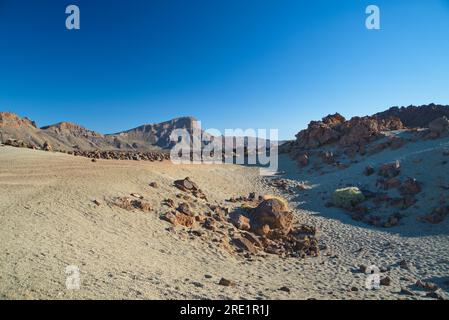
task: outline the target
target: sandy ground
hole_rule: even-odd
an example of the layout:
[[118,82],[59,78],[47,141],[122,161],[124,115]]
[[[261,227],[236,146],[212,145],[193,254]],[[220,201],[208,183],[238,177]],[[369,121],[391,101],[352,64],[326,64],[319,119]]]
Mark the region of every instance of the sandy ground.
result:
[[[158,218],[164,210],[161,201],[180,192],[173,185],[173,181],[189,176],[198,184],[212,202],[220,203],[233,196],[247,195],[254,191],[260,194],[279,194],[278,190],[268,186],[257,168],[225,165],[174,165],[169,162],[160,163],[101,160],[94,163],[88,159],[61,154],[0,146],[0,299],[255,299],[421,299],[426,293],[411,287],[417,279],[432,280],[446,290],[449,277],[449,236],[447,221],[436,229],[410,234],[400,229],[378,230],[353,222],[342,212],[333,210],[317,212],[306,203],[307,196],[300,193],[288,196],[300,221],[319,226],[322,231],[322,241],[328,247],[319,258],[285,259],[270,255],[249,260],[231,254],[198,238],[181,239],[174,233],[167,230],[169,223]],[[116,196],[126,196],[134,192],[142,195],[155,207],[151,213],[127,211],[107,204],[106,200]],[[364,289],[366,275],[358,271],[359,264],[385,266],[391,270],[381,275],[392,278],[392,284],[377,290]],[[67,290],[65,269],[69,265],[79,266],[81,274],[81,286],[79,290]],[[224,287],[217,284],[222,276],[238,284],[234,287]],[[400,268],[397,263],[404,259],[411,263],[410,271]],[[400,294],[401,287],[413,289],[414,296]],[[289,159],[282,159],[285,169],[290,167]],[[149,182],[158,182],[159,188],[150,187]],[[278,290],[285,286],[290,289],[290,293]],[[92,199],[100,200],[101,206],[94,205]]]

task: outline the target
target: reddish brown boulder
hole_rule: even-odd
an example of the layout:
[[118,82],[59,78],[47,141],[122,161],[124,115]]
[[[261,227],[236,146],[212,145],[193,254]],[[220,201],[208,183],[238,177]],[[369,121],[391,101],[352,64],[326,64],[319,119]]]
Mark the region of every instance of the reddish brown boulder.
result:
[[174,225],[176,225],[177,224],[176,213],[168,212],[170,213],[168,213],[163,216],[162,215],[162,219],[167,221],[173,224]]
[[235,286],[235,283],[233,281],[223,278],[221,278],[218,284],[224,286]]
[[449,213],[449,206],[441,206],[437,208],[435,208],[432,212],[432,213],[426,215],[420,218],[422,220],[429,223],[433,224],[437,224],[443,222],[446,217]]
[[247,251],[253,254],[256,254],[258,251],[257,247],[250,241],[246,238],[240,237],[234,237],[232,240],[235,245],[239,248],[243,250]]
[[187,227],[191,227],[195,225],[195,218],[178,212],[170,212],[165,215],[162,218],[176,226],[177,225],[181,225]]
[[258,235],[263,236],[267,236],[270,232],[271,231],[269,225],[265,224],[266,225],[253,226],[251,230]]
[[296,135],[299,148],[308,149],[316,148],[323,145],[332,143],[338,141],[341,135],[338,128],[345,120],[340,114],[334,114],[336,115],[324,117],[321,121],[313,121],[309,124],[307,129],[300,132]]
[[400,163],[397,159],[394,163],[383,164],[380,168],[379,171],[379,175],[384,177],[387,178],[392,178],[398,176],[400,173]]
[[247,232],[242,232],[242,236],[252,243],[255,246],[259,248],[263,248],[263,244],[259,238],[255,235],[253,233]]
[[240,214],[236,216],[234,216],[231,220],[232,222],[238,229],[243,230],[250,230],[251,226],[250,225],[250,219],[241,214]]
[[188,203],[182,203],[178,206],[177,211],[186,215],[193,216],[193,214]]
[[148,212],[152,210],[152,208],[150,204],[144,201],[138,200],[137,200],[132,201],[132,202],[135,208],[142,210],[140,211]]
[[265,225],[266,225],[272,230],[278,229],[284,233],[290,232],[292,226],[293,214],[289,212],[286,204],[282,199],[275,198],[262,201],[253,211],[250,218],[252,227],[255,230],[257,230]]
[[48,151],[52,151],[52,146],[46,141],[45,141],[42,147],[43,150]]
[[417,194],[421,192],[421,188],[420,184],[416,179],[412,178],[408,178],[402,185],[399,190],[402,195],[413,195]]
[[412,206],[416,203],[416,199],[412,196],[410,195],[406,195],[406,196],[398,198],[393,198],[389,199],[389,204],[396,207],[401,208],[399,209],[404,209],[408,208]]
[[198,186],[188,177],[184,178],[186,179],[176,180],[174,183],[176,187],[183,191],[188,191],[197,190],[198,188]]
[[185,192],[188,192],[195,196],[195,197],[206,200],[207,199],[205,195],[195,182],[194,182],[188,177],[184,178],[186,179],[176,180],[173,184],[179,189]]

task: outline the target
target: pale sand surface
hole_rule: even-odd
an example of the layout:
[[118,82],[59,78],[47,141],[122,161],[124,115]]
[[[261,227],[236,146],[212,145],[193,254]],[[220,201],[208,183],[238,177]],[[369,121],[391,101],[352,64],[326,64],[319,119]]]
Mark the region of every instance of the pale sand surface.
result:
[[[227,252],[198,238],[180,239],[175,233],[165,230],[171,225],[158,217],[167,210],[160,204],[164,198],[174,198],[178,192],[172,181],[190,176],[213,202],[223,204],[225,199],[250,193],[271,194],[280,192],[266,185],[257,168],[225,165],[179,166],[167,162],[161,163],[102,160],[94,163],[87,159],[68,155],[0,146],[0,298],[16,299],[217,299],[378,299],[421,298],[424,293],[417,292],[414,297],[399,295],[400,288],[410,286],[418,279],[428,279],[440,283],[447,281],[449,274],[449,239],[447,221],[435,232],[427,230],[422,235],[402,233],[400,228],[391,230],[375,229],[352,221],[341,211],[312,212],[300,210],[301,194],[288,196],[300,222],[306,222],[321,227],[322,241],[330,248],[319,257],[301,260],[296,258],[283,259],[277,256],[256,257],[251,261]],[[392,284],[375,291],[364,289],[365,275],[356,271],[358,264],[385,266],[392,267],[386,275],[392,277]],[[116,196],[129,196],[133,191],[142,195],[155,207],[151,213],[128,211],[109,205],[106,200]],[[67,290],[65,270],[67,265],[79,266],[81,273],[81,290]],[[224,287],[217,284],[221,277],[236,281],[236,287]],[[402,258],[413,263],[411,270],[401,269],[397,264]],[[290,293],[278,290],[284,285],[291,289]],[[151,188],[148,184],[155,181],[160,188]],[[94,205],[92,199],[100,200],[101,206]],[[350,287],[357,287],[358,291],[352,292]]]

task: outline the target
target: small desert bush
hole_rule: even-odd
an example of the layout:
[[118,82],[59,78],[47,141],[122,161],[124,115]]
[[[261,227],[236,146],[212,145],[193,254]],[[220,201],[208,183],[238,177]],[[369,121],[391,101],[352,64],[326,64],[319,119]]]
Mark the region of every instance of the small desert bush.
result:
[[334,206],[346,209],[350,209],[357,205],[365,200],[363,193],[356,187],[349,187],[335,190],[332,197],[332,203]]

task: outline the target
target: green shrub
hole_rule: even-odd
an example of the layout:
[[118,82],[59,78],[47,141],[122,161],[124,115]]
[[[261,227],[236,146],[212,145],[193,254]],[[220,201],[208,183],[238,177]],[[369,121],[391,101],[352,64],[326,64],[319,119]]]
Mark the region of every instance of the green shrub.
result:
[[350,209],[357,205],[365,200],[363,193],[356,187],[349,187],[335,190],[332,197],[332,203],[334,206],[346,209]]

